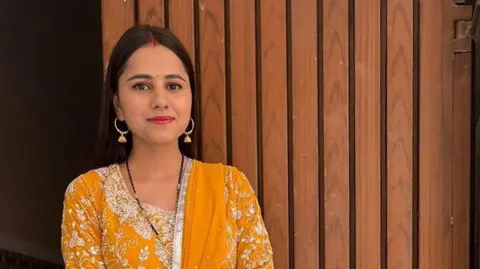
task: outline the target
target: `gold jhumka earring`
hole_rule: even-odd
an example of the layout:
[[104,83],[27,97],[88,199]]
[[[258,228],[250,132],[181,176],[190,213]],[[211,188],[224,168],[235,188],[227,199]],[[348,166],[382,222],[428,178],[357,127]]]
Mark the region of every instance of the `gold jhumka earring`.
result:
[[130,131],[126,130],[128,131],[123,131],[119,129],[118,124],[118,118],[115,118],[114,124],[115,128],[120,135],[118,138],[118,142],[123,144],[127,142],[127,140],[125,136]]
[[194,121],[192,118],[190,119],[192,126],[190,130],[185,132],[184,144],[185,143],[191,143],[192,141],[190,137],[190,136],[194,129]]

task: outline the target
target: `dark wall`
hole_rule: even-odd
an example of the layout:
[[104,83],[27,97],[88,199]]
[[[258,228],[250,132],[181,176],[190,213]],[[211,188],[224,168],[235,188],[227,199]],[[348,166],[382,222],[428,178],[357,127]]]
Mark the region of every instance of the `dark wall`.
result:
[[52,261],[60,261],[60,226],[63,195],[67,184],[75,177],[86,170],[91,159],[97,127],[99,97],[102,81],[101,1],[94,0],[72,1],[59,0],[37,1],[13,0],[0,0],[0,207],[0,248],[6,249]]

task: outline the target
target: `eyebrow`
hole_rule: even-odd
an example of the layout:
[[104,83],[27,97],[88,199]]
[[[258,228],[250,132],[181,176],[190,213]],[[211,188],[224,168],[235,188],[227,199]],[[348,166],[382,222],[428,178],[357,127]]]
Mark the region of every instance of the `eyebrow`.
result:
[[185,82],[187,81],[180,75],[178,74],[168,74],[170,75],[166,75],[165,78],[168,79],[179,79]]
[[[136,74],[132,76],[126,81],[131,81],[137,79],[153,79],[153,76],[146,74]],[[187,81],[180,75],[178,74],[169,74],[164,76],[165,79],[179,79],[185,82]]]

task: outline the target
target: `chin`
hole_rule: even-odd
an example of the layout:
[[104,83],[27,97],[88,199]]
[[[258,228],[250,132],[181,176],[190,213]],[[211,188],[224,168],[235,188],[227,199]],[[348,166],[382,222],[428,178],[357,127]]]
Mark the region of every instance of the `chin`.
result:
[[167,146],[175,144],[175,146],[178,142],[178,138],[173,136],[150,136],[146,141],[153,146]]
[[137,133],[136,139],[137,138],[143,144],[154,147],[161,146],[168,146],[177,145],[178,143],[178,139],[181,135],[181,133],[179,132],[174,132],[170,130],[168,131],[164,130],[160,131],[158,130],[152,131],[151,130],[141,133]]

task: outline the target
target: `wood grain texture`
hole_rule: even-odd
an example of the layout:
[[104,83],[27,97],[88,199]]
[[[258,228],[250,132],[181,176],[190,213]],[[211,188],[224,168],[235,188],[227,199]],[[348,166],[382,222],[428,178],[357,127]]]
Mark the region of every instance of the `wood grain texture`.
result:
[[[199,81],[200,105],[201,155],[206,162],[226,162],[228,150],[233,164],[244,171],[260,198],[265,221],[273,246],[276,268],[312,268],[339,269],[355,267],[359,269],[465,269],[470,267],[470,188],[471,74],[471,40],[454,38],[454,20],[467,20],[472,8],[452,6],[451,0],[420,0],[420,24],[414,24],[417,12],[415,1],[383,0],[240,0],[170,0],[166,6],[164,0],[138,0],[140,22],[164,26],[164,15],[169,18],[168,27],[181,39],[194,61]],[[114,44],[135,21],[135,1],[102,0],[103,59],[106,66]],[[386,263],[381,263],[383,246],[386,246]],[[353,12],[355,21],[349,21],[348,15]],[[352,89],[355,100],[348,99]]]
[[160,27],[164,27],[165,23],[165,19],[164,17],[165,13],[164,8],[164,0],[135,0],[138,1],[138,6],[139,10],[138,11],[140,23],[148,24]]
[[349,103],[348,92],[349,83],[355,83],[348,78],[348,0],[324,0],[323,5],[323,54],[324,64],[323,111],[324,117],[323,121],[324,127],[324,175],[325,179],[324,186],[325,192],[324,196],[325,220],[325,269],[350,268],[349,253],[350,244],[349,227],[349,201],[350,197],[349,188],[349,111],[348,107]]
[[470,181],[471,177],[470,170],[470,154],[467,153],[471,150],[471,91],[472,53],[457,53],[453,61],[454,81],[453,87],[454,95],[453,120],[454,138],[453,205],[453,263],[456,269],[466,269],[470,268],[469,257],[470,246],[469,242],[470,234]]
[[355,153],[351,152],[350,154],[355,154],[356,184],[356,269],[380,269],[380,216],[381,198],[380,157],[380,113],[381,109],[380,96],[380,78],[381,74],[380,57],[381,53],[380,44],[380,0],[356,0],[355,5],[355,29],[349,29],[355,31]]
[[[195,26],[194,5],[194,1],[190,0],[176,0],[168,2],[168,27],[182,42],[189,54],[194,64],[195,71],[199,70],[195,64],[196,60],[195,45]],[[196,73],[194,109],[192,113],[196,118],[196,130],[193,134],[193,153],[197,158],[199,155],[199,144],[201,143],[199,135],[199,124],[202,120],[199,115],[200,107],[200,98],[198,83],[198,77]]]
[[169,28],[182,42],[191,56],[193,62],[195,62],[195,46],[194,15],[194,1],[190,0],[175,0],[169,2]]
[[105,72],[108,65],[109,58],[115,44],[125,31],[129,28],[134,25],[134,5],[135,5],[133,0],[122,1],[110,0],[102,0],[102,24],[103,46],[103,58],[104,68]]
[[413,68],[413,8],[412,3],[401,0],[388,0],[387,7],[387,106],[387,212],[387,269],[408,269],[412,267],[412,260],[413,232],[412,228],[413,218],[412,212],[413,190]]
[[289,153],[293,154],[294,202],[294,241],[295,268],[320,268],[319,259],[319,212],[318,147],[313,145],[318,145],[318,92],[317,69],[318,65],[317,56],[317,7],[315,1],[303,0],[296,0],[291,2],[292,56],[292,96],[293,152]]
[[255,61],[256,57],[255,36],[255,0],[249,0],[237,1],[235,0],[230,0],[230,29],[231,81],[231,99],[232,111],[231,115],[232,135],[232,163],[246,174],[256,192],[258,190],[257,173],[258,173],[257,142],[256,79],[256,72]]
[[262,88],[262,126],[263,168],[263,176],[265,219],[267,228],[271,234],[271,239],[274,251],[274,258],[275,266],[279,268],[289,268],[289,237],[288,194],[288,169],[287,128],[287,85],[286,62],[286,7],[285,0],[264,0],[260,2],[261,20]]
[[433,1],[421,0],[420,19],[420,107],[419,118],[420,122],[419,131],[419,193],[420,206],[419,229],[419,269],[425,269],[430,268],[441,269],[452,268],[452,229],[450,223],[452,212],[453,146],[453,124],[452,63],[452,52],[451,48],[453,24],[451,20],[451,0]]
[[210,162],[221,162],[226,163],[226,113],[225,59],[225,39],[224,16],[224,1],[220,0],[200,0],[198,4],[199,8],[200,52],[200,64],[201,86],[200,90],[201,108],[202,154],[204,160]]

